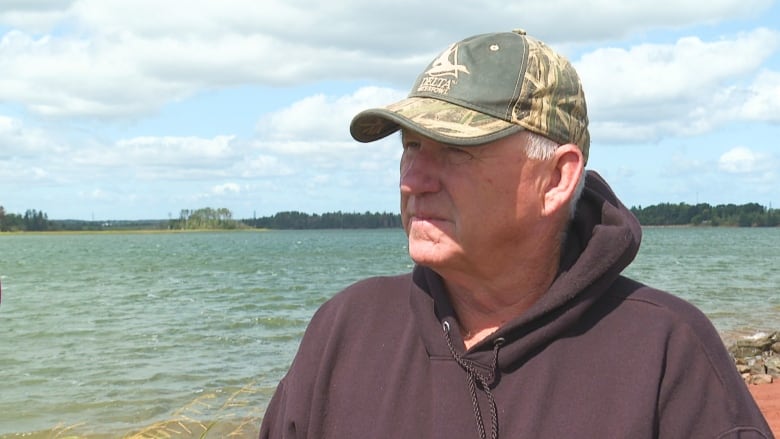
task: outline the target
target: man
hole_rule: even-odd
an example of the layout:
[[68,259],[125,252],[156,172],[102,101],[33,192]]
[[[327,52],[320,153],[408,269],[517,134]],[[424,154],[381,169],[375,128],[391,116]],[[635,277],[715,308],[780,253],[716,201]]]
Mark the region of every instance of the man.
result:
[[415,267],[408,275],[368,279],[351,286],[323,305],[313,317],[289,372],[280,383],[263,419],[261,438],[769,438],[772,434],[709,321],[693,305],[620,275],[637,253],[642,230],[634,216],[624,207],[597,173],[584,170],[590,145],[584,95],[577,74],[568,61],[521,31],[474,36],[450,46],[425,69],[405,100],[384,108],[364,111],[354,118],[350,130],[356,140],[367,143],[400,130],[403,153],[400,166],[401,213]]

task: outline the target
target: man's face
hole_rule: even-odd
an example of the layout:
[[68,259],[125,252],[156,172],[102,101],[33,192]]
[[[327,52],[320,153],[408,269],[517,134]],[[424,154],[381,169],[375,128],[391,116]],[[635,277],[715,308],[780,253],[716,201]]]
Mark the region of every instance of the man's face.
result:
[[527,133],[520,133],[480,146],[460,147],[439,143],[410,131],[404,131],[402,137],[404,151],[400,162],[400,181],[402,221],[409,240],[409,254],[416,263],[428,266],[439,272],[455,272],[488,275],[490,271],[517,260],[518,252],[527,252],[534,247],[533,232],[540,219],[540,211],[547,168],[544,162],[528,159],[524,153]]

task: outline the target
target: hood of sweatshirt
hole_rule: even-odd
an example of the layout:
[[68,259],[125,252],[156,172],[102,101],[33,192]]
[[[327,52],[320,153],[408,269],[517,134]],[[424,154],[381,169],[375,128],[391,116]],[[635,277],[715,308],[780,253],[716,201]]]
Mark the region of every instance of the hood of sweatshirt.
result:
[[618,199],[602,177],[593,171],[587,171],[584,190],[569,226],[561,257],[559,273],[546,293],[523,314],[509,321],[493,334],[465,353],[455,314],[440,277],[430,269],[420,266],[414,267],[413,278],[412,305],[426,349],[431,357],[452,355],[443,335],[443,326],[449,326],[455,349],[467,359],[490,369],[493,360],[493,348],[496,340],[502,339],[501,350],[497,366],[502,370],[512,369],[522,364],[527,357],[568,331],[574,331],[583,314],[587,313],[637,254],[641,238],[641,228],[637,219]]

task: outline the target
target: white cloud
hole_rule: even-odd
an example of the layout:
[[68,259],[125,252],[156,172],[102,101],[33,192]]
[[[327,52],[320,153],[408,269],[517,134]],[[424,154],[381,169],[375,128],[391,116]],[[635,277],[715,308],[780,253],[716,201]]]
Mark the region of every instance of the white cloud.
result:
[[780,72],[776,72],[764,70],[758,76],[748,89],[746,99],[741,109],[741,116],[745,119],[750,120],[774,122],[776,123],[780,122]]
[[61,144],[61,141],[54,139],[51,132],[38,128],[26,126],[24,122],[20,119],[8,117],[0,115],[0,150],[5,157],[18,157],[22,158],[47,154],[54,155],[63,154],[66,150],[65,146]]
[[233,136],[216,136],[212,138],[160,136],[144,136],[120,140],[112,143],[103,143],[90,139],[70,139],[65,143],[54,143],[45,136],[25,138],[29,144],[20,144],[16,152],[3,146],[8,143],[7,139],[24,138],[21,134],[36,133],[34,129],[23,128],[13,138],[3,131],[8,119],[0,119],[0,150],[11,153],[9,159],[0,155],[0,181],[24,185],[25,182],[44,181],[61,186],[72,185],[84,180],[112,179],[114,185],[131,184],[140,180],[153,181],[164,181],[189,180],[205,178],[223,178],[238,172],[236,168],[246,166],[243,154],[235,144]]
[[291,175],[295,172],[293,167],[288,163],[281,163],[278,157],[267,155],[260,155],[244,160],[236,167],[238,176],[249,179],[256,178],[281,177]]
[[677,152],[672,155],[668,162],[661,171],[661,175],[670,176],[682,177],[711,172],[711,164],[702,159],[697,155],[692,158],[683,152]]
[[46,32],[63,20],[67,18],[69,8],[75,0],[4,0],[0,5],[0,23],[4,23],[13,27],[22,29],[32,32]]
[[[775,74],[766,72],[758,76],[755,83],[747,87],[740,84],[749,83],[765,61],[779,50],[780,44],[780,32],[766,29],[758,29],[732,38],[706,42],[696,37],[681,38],[675,44],[644,44],[627,49],[615,48],[599,49],[583,56],[576,66],[581,75],[588,99],[589,110],[595,138],[601,141],[653,141],[665,136],[702,134],[723,123],[734,121],[735,117],[743,120],[758,119],[755,108],[764,108],[778,105],[772,102],[771,93],[776,94],[777,79]],[[745,110],[739,113],[733,110],[744,106]]]
[[[611,0],[590,0],[586,2],[575,0],[508,2],[510,6],[506,12],[510,17],[534,17],[529,22],[527,30],[538,32],[548,32],[554,35],[575,35],[575,38],[615,38],[657,27],[671,28],[697,24],[711,24],[737,17],[755,16],[772,4],[772,0],[753,0],[745,2],[730,0],[696,1],[654,0],[642,0],[627,2],[618,2]],[[545,31],[544,27],[554,28]]]
[[[454,4],[446,0],[430,0],[422,3],[410,0],[378,0],[368,3],[358,0],[344,0],[336,2],[265,0],[260,8],[254,0],[232,0],[228,4],[206,0],[169,0],[165,2],[150,0],[80,0],[70,10],[73,17],[88,27],[104,33],[130,32],[150,37],[189,34],[195,33],[210,36],[232,33],[242,34],[269,33],[294,41],[303,41],[330,47],[378,47],[383,42],[386,47],[421,45],[421,37],[438,35],[447,39],[463,37],[464,27],[472,26],[474,31],[488,27],[492,29],[535,25],[553,35],[569,35],[575,39],[592,36],[621,36],[632,30],[644,30],[656,26],[665,27],[709,23],[757,14],[771,5],[771,0],[688,0],[683,2],[667,0],[638,0],[628,3],[605,0],[591,0],[585,3],[575,0],[529,0],[519,3],[491,0],[480,3],[478,15],[473,8]],[[461,23],[461,26],[432,26],[432,17],[443,23]],[[582,11],[587,6],[587,14],[562,14],[561,11]],[[387,39],[390,34],[409,37]]]
[[[406,93],[393,89],[377,87],[363,87],[349,95],[336,97],[319,94],[305,98],[261,119],[257,125],[259,136],[270,141],[300,141],[316,143],[310,147],[318,148],[317,144],[329,142],[343,142],[343,146],[331,145],[340,149],[352,145],[348,129],[350,121],[358,112],[367,108],[386,105],[404,98]],[[303,146],[286,144],[280,147],[284,150],[300,151]],[[310,152],[308,147],[303,147],[303,152]]]
[[84,198],[92,200],[100,200],[102,201],[114,199],[115,195],[106,191],[102,189],[97,188],[90,191],[80,193],[80,195]]
[[275,112],[264,116],[257,124],[258,138],[253,144],[256,149],[276,157],[290,168],[296,167],[300,173],[323,171],[360,172],[382,169],[396,170],[396,151],[401,149],[394,142],[377,142],[367,145],[355,142],[349,134],[349,123],[358,112],[371,107],[383,106],[403,98],[407,93],[392,89],[377,87],[363,87],[350,94],[342,96],[328,96],[321,94],[305,98]]
[[120,140],[112,145],[100,145],[89,148],[79,149],[74,155],[73,162],[79,165],[103,167],[125,167],[129,168],[138,167],[153,167],[157,168],[172,167],[198,168],[211,167],[228,161],[235,155],[231,143],[235,136],[218,136],[208,139],[191,136],[182,137],[165,136],[161,137],[145,136]]
[[51,177],[50,173],[46,170],[38,166],[31,166],[27,163],[14,161],[8,161],[0,160],[0,183],[6,185],[23,183],[27,185],[46,180]]
[[577,67],[586,85],[586,91],[597,96],[597,107],[606,107],[617,111],[625,108],[658,103],[678,99],[689,99],[711,89],[725,81],[739,78],[756,70],[766,58],[777,50],[780,35],[774,31],[760,29],[731,40],[705,42],[697,37],[680,38],[675,44],[643,44],[627,49],[611,48],[599,49],[582,57]]
[[214,194],[218,195],[233,194],[237,194],[241,192],[241,188],[238,184],[234,183],[226,183],[220,185],[214,186],[211,191]]
[[731,149],[721,156],[718,163],[719,169],[725,172],[735,174],[753,174],[765,172],[772,168],[770,155],[755,151],[743,146],[739,146]]
[[[0,22],[12,27],[0,40],[0,100],[18,102],[37,114],[60,117],[137,117],[150,114],[168,102],[180,100],[204,90],[247,84],[289,84],[336,79],[368,78],[408,84],[432,55],[448,43],[467,34],[516,27],[527,17],[534,17],[534,21],[525,20],[540,37],[566,44],[626,35],[632,31],[719,21],[759,11],[772,4],[769,0],[732,0],[675,2],[639,1],[624,5],[599,0],[588,3],[588,14],[570,14],[562,19],[560,10],[582,10],[582,4],[569,0],[523,2],[522,7],[505,2],[491,1],[483,4],[476,18],[472,8],[458,7],[442,0],[403,5],[397,1],[287,2],[280,0],[266,0],[260,8],[255,0],[236,0],[228,3],[199,0],[83,0],[71,2],[13,2],[0,7]],[[436,30],[429,22],[435,16],[448,23],[467,23]],[[642,53],[628,57],[635,60]]]

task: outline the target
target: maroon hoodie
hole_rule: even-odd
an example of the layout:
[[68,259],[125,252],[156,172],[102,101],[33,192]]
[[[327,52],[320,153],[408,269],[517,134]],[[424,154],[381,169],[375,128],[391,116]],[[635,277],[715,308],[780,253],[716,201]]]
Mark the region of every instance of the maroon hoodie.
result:
[[505,324],[495,333],[466,352],[456,318],[441,279],[432,270],[418,265],[409,275],[366,279],[339,293],[321,307],[311,321],[290,370],[279,385],[262,422],[260,438],[415,438],[470,439],[484,437],[517,438],[772,438],[772,434],[709,320],[698,309],[680,299],[619,275],[634,258],[642,235],[638,222],[597,174],[589,171],[584,192],[568,234],[559,274],[545,295],[526,312]]

